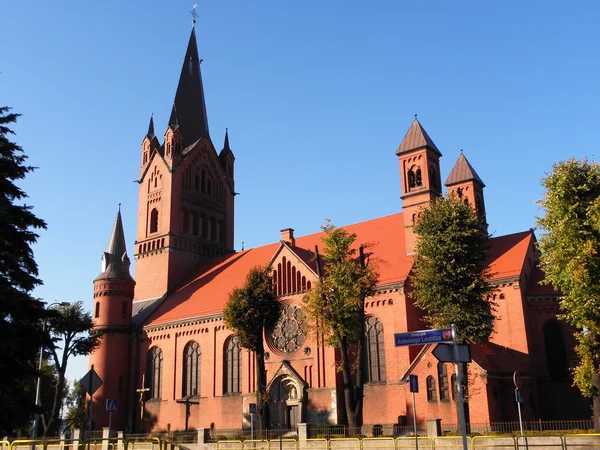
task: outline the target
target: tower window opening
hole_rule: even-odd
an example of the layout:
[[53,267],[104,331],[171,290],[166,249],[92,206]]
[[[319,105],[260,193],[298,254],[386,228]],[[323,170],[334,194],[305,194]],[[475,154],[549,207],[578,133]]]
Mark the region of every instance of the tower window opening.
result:
[[422,169],[418,168],[415,173],[415,185],[418,186],[422,186],[422,177],[421,170]]
[[207,182],[207,195],[212,195],[212,180],[208,179]]
[[127,307],[127,306],[126,302],[122,302],[122,308],[121,317],[124,318],[126,317]]
[[214,241],[216,241],[216,219],[212,217],[211,216],[210,223],[210,239]]
[[194,236],[197,236],[199,233],[199,223],[198,216],[196,212],[194,212],[191,214],[192,220],[192,232]]
[[194,189],[196,192],[200,190],[200,178],[198,174],[197,173],[194,177]]
[[185,208],[183,208],[183,219],[182,217],[183,223],[183,232],[189,232],[189,218],[190,216],[188,210]]
[[158,211],[155,207],[151,212],[150,221],[150,233],[156,233],[158,230]]
[[100,303],[98,302],[96,302],[95,309],[95,318],[98,318],[99,317],[100,309]]
[[201,172],[201,192],[204,193],[206,192],[206,173],[204,169]]
[[412,168],[408,171],[407,175],[408,181],[408,186],[410,190],[410,188],[414,188],[417,186],[416,181],[416,177],[415,172],[413,168]]

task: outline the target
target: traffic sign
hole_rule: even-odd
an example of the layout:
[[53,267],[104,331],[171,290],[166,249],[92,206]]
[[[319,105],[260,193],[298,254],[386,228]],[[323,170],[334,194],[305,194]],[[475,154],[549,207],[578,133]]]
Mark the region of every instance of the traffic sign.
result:
[[250,403],[249,406],[249,413],[251,414],[255,414],[257,411],[257,407],[256,403]]
[[435,357],[441,362],[449,362],[470,363],[471,361],[470,348],[469,344],[457,344],[458,352],[458,360],[455,360],[454,353],[454,346],[446,344],[438,344],[432,352]]
[[78,382],[91,397],[100,387],[103,383],[102,379],[98,375],[95,371],[93,367],[84,375],[84,377]]
[[444,342],[452,342],[452,329],[436,329],[434,330],[424,330],[412,332],[400,333],[394,333],[395,347],[404,346],[409,346],[420,345]]
[[519,371],[515,371],[513,374],[513,381],[515,388],[520,389],[522,386],[522,379],[521,375]]
[[409,375],[409,380],[410,392],[413,393],[417,393],[419,392],[418,383],[418,376],[416,375]]
[[106,402],[106,412],[117,412],[117,400],[113,399],[107,399]]

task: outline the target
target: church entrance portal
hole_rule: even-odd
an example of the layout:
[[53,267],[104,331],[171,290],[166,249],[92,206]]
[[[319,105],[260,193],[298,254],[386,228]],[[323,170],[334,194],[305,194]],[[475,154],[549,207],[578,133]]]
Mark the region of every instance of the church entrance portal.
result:
[[301,420],[301,401],[299,397],[299,386],[292,380],[286,377],[280,377],[271,384],[270,394],[270,428],[275,429],[279,428],[286,429],[296,429],[298,424]]

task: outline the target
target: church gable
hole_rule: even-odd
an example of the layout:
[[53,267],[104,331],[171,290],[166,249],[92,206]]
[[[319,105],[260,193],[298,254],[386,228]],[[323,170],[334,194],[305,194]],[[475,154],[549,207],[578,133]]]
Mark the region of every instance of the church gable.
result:
[[296,247],[292,247],[283,241],[270,262],[273,270],[273,280],[276,287],[277,296],[283,296],[297,294],[311,289],[312,285],[317,279],[317,274],[310,265],[314,265],[314,255],[309,251]]

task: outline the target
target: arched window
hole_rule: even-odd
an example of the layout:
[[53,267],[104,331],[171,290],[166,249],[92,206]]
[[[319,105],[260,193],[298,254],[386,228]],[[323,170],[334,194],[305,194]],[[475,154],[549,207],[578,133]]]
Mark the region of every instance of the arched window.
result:
[[436,401],[437,401],[437,397],[436,386],[435,380],[433,376],[428,376],[426,380],[427,396],[427,400],[431,402]]
[[422,175],[421,170],[422,169],[418,168],[415,173],[415,185],[418,186],[422,186]]
[[154,347],[149,350],[147,357],[146,378],[146,387],[150,389],[147,394],[149,399],[161,399],[162,366],[163,356],[161,349],[157,347]]
[[439,362],[437,367],[438,373],[438,377],[439,389],[440,397],[439,395],[440,400],[449,400],[449,390],[448,381],[447,368],[445,363]]
[[96,302],[95,309],[95,318],[98,318],[99,316],[100,307],[100,303],[98,302]]
[[189,232],[189,213],[187,209],[185,208],[183,208],[183,219],[182,217],[183,225],[183,232]]
[[409,188],[413,188],[416,186],[416,182],[415,173],[413,169],[411,168],[408,172],[408,184]]
[[211,217],[210,220],[210,239],[214,241],[216,241],[216,219],[213,217]]
[[367,368],[366,372],[368,382],[381,382],[386,380],[385,365],[384,340],[383,333],[383,326],[379,319],[373,316],[368,316],[365,325],[365,344]]
[[207,184],[206,191],[207,195],[212,195],[212,181],[209,177],[207,180]]
[[220,236],[220,242],[224,244],[226,241],[226,235],[225,222],[221,220],[220,222],[219,220],[219,227],[220,233],[219,238]]
[[158,211],[155,207],[151,212],[150,217],[150,233],[156,233],[158,230]]
[[200,178],[198,174],[195,174],[194,179],[194,189],[196,192],[200,190]]
[[207,220],[206,216],[202,214],[201,219],[201,234],[202,238],[206,238],[208,237]]
[[563,333],[562,331],[561,324],[555,319],[553,319],[544,324],[543,331],[549,377],[555,381],[564,381],[568,376],[568,363]]
[[452,374],[451,376],[452,394],[452,398],[453,400],[457,400],[458,396],[458,392],[457,379],[456,374]]
[[241,349],[238,337],[236,336],[232,336],[225,341],[224,352],[224,394],[235,394],[241,392]]
[[194,236],[197,236],[199,233],[199,225],[198,216],[196,212],[192,212],[191,216],[192,218],[192,232]]
[[121,317],[124,318],[126,317],[127,313],[127,302],[122,302],[122,310]]
[[201,355],[199,343],[192,341],[187,344],[184,349],[182,395],[183,397],[187,397],[196,395],[200,395],[200,357]]
[[201,174],[201,192],[204,193],[206,192],[206,173],[204,169],[202,169]]

